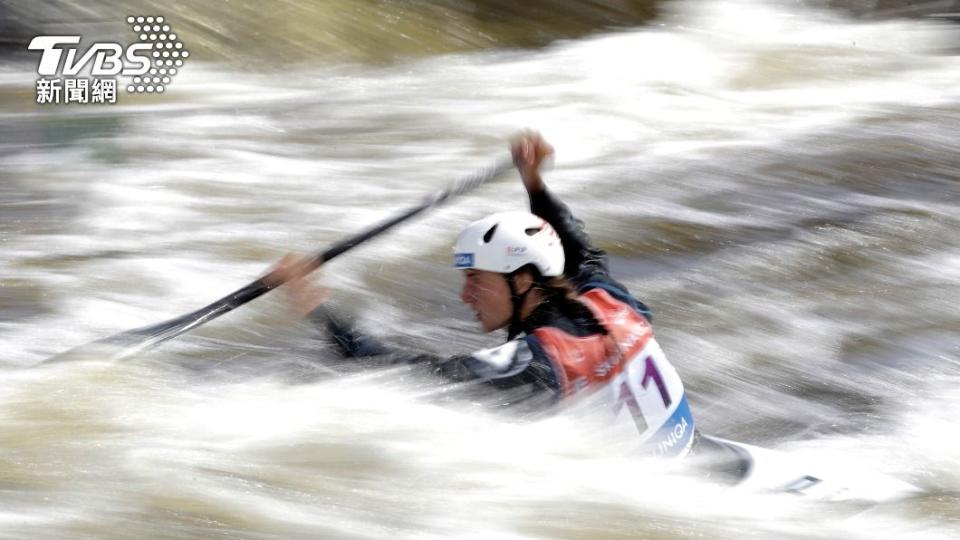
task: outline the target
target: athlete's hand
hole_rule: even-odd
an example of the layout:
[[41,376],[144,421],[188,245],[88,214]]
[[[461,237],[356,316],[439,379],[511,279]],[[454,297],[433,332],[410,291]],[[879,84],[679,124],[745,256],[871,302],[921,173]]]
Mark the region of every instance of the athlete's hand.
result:
[[294,253],[288,253],[261,278],[272,287],[278,287],[285,284],[284,289],[299,314],[305,316],[315,310],[328,297],[328,289],[313,282],[306,276],[316,268],[310,261],[305,259],[302,255]]
[[518,134],[511,139],[511,151],[514,163],[520,174],[526,189],[531,194],[541,192],[546,188],[540,174],[539,170],[542,163],[552,157],[554,151],[552,146],[548,144],[538,132],[526,130]]

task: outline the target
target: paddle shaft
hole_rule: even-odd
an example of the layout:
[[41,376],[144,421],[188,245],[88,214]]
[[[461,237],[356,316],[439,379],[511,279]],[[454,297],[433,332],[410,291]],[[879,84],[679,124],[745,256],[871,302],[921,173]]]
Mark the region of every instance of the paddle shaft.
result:
[[[284,283],[285,277],[276,270],[194,312],[156,324],[127,331],[93,342],[100,345],[122,346],[127,349],[114,356],[123,358],[152,347],[208,322],[259,297]],[[322,251],[306,257],[298,263],[305,265],[305,273],[309,273],[328,261],[420,214],[427,210],[443,203],[452,197],[463,194],[494,178],[512,167],[511,160],[502,160],[492,166],[460,180],[444,190],[428,198],[422,203],[350,237],[336,243]],[[72,349],[49,360],[56,360],[78,349]]]

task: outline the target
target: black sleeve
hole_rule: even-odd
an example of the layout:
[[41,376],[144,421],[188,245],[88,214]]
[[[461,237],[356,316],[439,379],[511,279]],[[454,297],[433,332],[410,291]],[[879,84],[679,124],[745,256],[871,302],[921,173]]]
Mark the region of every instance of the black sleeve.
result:
[[445,379],[456,382],[476,381],[505,392],[509,397],[500,403],[507,405],[517,405],[523,403],[530,409],[542,409],[558,401],[560,396],[560,384],[551,362],[539,346],[531,346],[531,338],[517,339],[495,348],[447,358],[434,354],[400,349],[386,344],[358,329],[354,324],[321,305],[309,315],[308,319],[317,326],[326,330],[344,357],[361,359],[371,367],[404,364],[427,364],[432,373]]
[[629,304],[647,319],[652,321],[652,314],[647,306],[632,296],[626,288],[610,276],[606,252],[593,245],[584,228],[583,222],[575,218],[567,206],[545,188],[542,192],[530,194],[530,204],[531,212],[546,220],[557,231],[564,248],[565,263],[564,274],[581,293],[593,288],[603,288],[616,298]]
[[567,206],[546,189],[541,192],[530,195],[530,204],[531,212],[546,220],[557,232],[564,248],[565,263],[564,274],[578,286],[577,279],[584,276],[588,279],[593,272],[608,273],[606,254],[601,250],[592,246],[591,240],[584,230],[583,223],[575,218]]

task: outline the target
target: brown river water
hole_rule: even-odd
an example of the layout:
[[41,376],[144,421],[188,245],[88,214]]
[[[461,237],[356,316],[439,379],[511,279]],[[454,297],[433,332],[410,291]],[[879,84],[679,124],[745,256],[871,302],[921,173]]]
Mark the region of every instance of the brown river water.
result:
[[[0,538],[570,538],[948,539],[960,537],[960,391],[960,197],[958,28],[943,18],[853,18],[849,12],[783,2],[720,1],[622,5],[579,24],[549,19],[555,32],[531,37],[533,13],[458,11],[421,14],[365,3],[331,3],[294,14],[328,21],[315,27],[294,19],[264,37],[245,3],[234,13],[183,6],[165,13],[195,53],[163,96],[121,96],[115,106],[36,105],[37,56],[19,51],[0,59]],[[558,151],[545,180],[585,222],[594,240],[611,254],[613,273],[653,309],[657,337],[682,376],[700,430],[819,461],[884,472],[925,490],[910,500],[864,508],[814,502],[791,495],[732,491],[695,478],[666,474],[658,463],[626,455],[589,416],[571,412],[521,419],[405,368],[371,369],[338,359],[321,332],[298,320],[280,290],[129,361],[41,362],[78,344],[189,312],[250,282],[287,251],[312,252],[392,214],[506,154],[506,139],[523,126],[539,129]],[[498,344],[503,335],[482,335],[457,297],[460,277],[449,267],[452,242],[462,225],[493,211],[525,207],[521,183],[510,174],[333,261],[322,272],[332,303],[378,335],[446,355]],[[106,1],[82,27],[109,34],[127,13]],[[376,20],[414,38],[382,39]],[[278,7],[272,22],[292,16]]]

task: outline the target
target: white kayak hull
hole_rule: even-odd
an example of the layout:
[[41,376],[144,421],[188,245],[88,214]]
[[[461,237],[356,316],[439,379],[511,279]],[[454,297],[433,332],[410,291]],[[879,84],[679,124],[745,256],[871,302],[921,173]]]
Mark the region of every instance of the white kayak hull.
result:
[[893,502],[921,494],[922,490],[906,482],[881,473],[834,466],[810,460],[805,460],[786,452],[768,449],[705,435],[701,435],[700,445],[703,450],[693,459],[708,462],[701,465],[709,471],[715,471],[714,477],[733,485],[738,489],[787,493],[812,500],[831,501],[853,501],[869,503],[880,503]]

